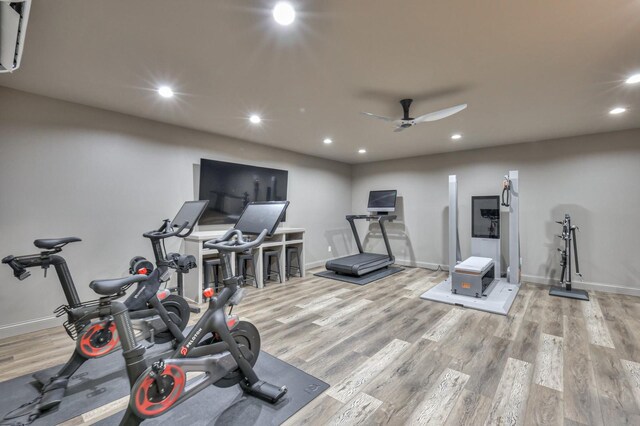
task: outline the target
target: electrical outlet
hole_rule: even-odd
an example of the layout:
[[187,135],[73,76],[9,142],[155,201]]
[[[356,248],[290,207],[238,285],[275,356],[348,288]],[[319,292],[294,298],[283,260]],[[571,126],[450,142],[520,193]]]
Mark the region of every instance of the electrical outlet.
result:
[[328,252],[331,253],[332,251],[332,247],[330,246],[328,246]]

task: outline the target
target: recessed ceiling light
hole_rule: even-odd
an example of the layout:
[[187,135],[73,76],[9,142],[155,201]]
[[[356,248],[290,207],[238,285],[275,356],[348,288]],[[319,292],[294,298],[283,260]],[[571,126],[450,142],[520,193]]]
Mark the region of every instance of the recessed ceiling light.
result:
[[332,139],[328,138],[325,138],[323,141],[324,144],[331,144],[333,142]]
[[261,121],[261,117],[255,114],[252,114],[249,119],[251,123],[255,124],[259,124]]
[[640,73],[636,73],[638,74],[631,75],[625,82],[628,84],[633,84],[640,83]]
[[609,114],[615,115],[620,114],[626,112],[626,108],[622,107],[618,107],[611,109],[609,112]]
[[451,137],[452,140],[458,140],[462,138],[462,135],[460,134],[453,134]]
[[367,152],[366,149],[362,148],[363,149],[359,149],[358,152],[358,153],[363,154],[365,154]]
[[174,93],[172,89],[168,86],[160,86],[157,91],[158,91],[159,95],[165,98],[170,98],[174,96]]
[[276,22],[281,25],[287,26],[294,22],[295,18],[295,11],[293,7],[290,3],[283,1],[277,3],[273,9],[273,16]]

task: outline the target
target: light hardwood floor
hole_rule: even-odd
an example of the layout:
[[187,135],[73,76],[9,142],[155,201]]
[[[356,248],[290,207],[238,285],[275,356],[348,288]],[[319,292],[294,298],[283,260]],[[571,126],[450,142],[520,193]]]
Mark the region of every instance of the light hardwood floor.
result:
[[[430,424],[459,425],[504,424],[605,425],[640,424],[640,298],[592,292],[590,303],[547,296],[547,287],[524,284],[509,315],[505,317],[422,300],[418,296],[444,278],[446,274],[408,267],[402,272],[363,287],[312,276],[292,279],[285,284],[272,284],[263,290],[249,289],[247,298],[235,311],[260,329],[264,350],[328,382],[331,388],[290,419],[286,424]],[[73,346],[61,327],[0,341],[0,381],[64,362]],[[123,409],[126,398],[67,422],[71,424],[89,423]]]

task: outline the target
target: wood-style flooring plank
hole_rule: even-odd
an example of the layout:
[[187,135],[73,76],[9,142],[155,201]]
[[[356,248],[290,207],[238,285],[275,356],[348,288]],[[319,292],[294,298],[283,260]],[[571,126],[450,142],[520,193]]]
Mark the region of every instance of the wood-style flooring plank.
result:
[[564,364],[563,371],[563,384],[564,388],[563,401],[565,419],[571,420],[577,423],[592,425],[602,425],[603,422],[593,364],[591,360],[590,346],[584,317],[576,317],[564,316],[564,345],[565,349],[563,359]]
[[610,348],[615,348],[608,329],[603,317],[597,298],[592,296],[589,301],[585,301],[581,304],[586,321],[586,325],[590,341],[593,345],[597,345]]
[[333,387],[328,390],[327,394],[335,399],[344,403],[348,401],[360,390],[387,366],[408,348],[409,343],[399,340],[394,340],[383,348],[375,355],[363,363],[361,367],[355,371],[349,376]]
[[541,336],[541,340],[535,365],[534,382],[538,385],[544,386],[555,390],[561,392],[563,391],[563,338],[556,336],[543,333]]
[[448,417],[445,424],[447,426],[475,426],[480,422],[479,419],[485,419],[488,415],[491,405],[491,399],[481,394],[472,392],[466,389],[465,389],[458,398],[456,403]]
[[557,426],[562,426],[565,421],[563,414],[562,393],[546,386],[541,386],[537,384],[533,384],[530,390],[528,402],[528,408],[524,421],[524,425]]
[[382,405],[382,402],[364,393],[359,393],[346,404],[332,417],[327,422],[327,424],[336,426],[343,425],[362,425],[369,424],[370,419],[378,408]]
[[466,374],[447,368],[440,376],[436,382],[428,392],[425,398],[414,411],[409,419],[408,424],[413,425],[425,425],[429,424],[436,425],[443,425],[461,394],[465,385],[469,378]]
[[525,416],[533,371],[533,366],[529,363],[511,358],[509,358],[502,376],[497,390],[493,400],[489,415],[485,421],[485,425],[505,424],[512,425],[517,425],[524,424],[525,420]]
[[422,338],[437,342],[449,333],[457,324],[463,316],[465,312],[463,309],[453,308],[439,320],[434,324],[423,334]]
[[627,374],[620,359],[616,355],[615,350],[601,346],[592,344],[590,348],[603,419],[604,424],[625,424],[640,414],[640,410],[638,405],[635,400],[631,385],[630,385]]
[[532,291],[525,288],[522,288],[519,292],[507,316],[500,316],[500,322],[495,329],[494,334],[495,337],[511,340],[513,340],[517,334],[522,322],[523,322],[529,304],[532,298]]

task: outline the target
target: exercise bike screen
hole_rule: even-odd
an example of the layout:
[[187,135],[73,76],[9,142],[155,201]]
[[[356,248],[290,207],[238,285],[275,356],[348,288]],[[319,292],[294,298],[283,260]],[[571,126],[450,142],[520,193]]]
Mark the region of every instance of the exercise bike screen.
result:
[[289,203],[288,201],[276,202],[254,202],[247,205],[236,223],[234,227],[246,234],[260,234],[263,230],[267,229],[268,235],[272,235],[276,230],[283,218]]
[[472,238],[483,238],[500,239],[500,196],[474,196],[472,199]]
[[204,212],[209,202],[208,200],[203,200],[201,201],[191,201],[185,202],[171,223],[172,227],[181,227],[186,221],[188,224],[187,229],[193,228],[198,222],[198,221]]

